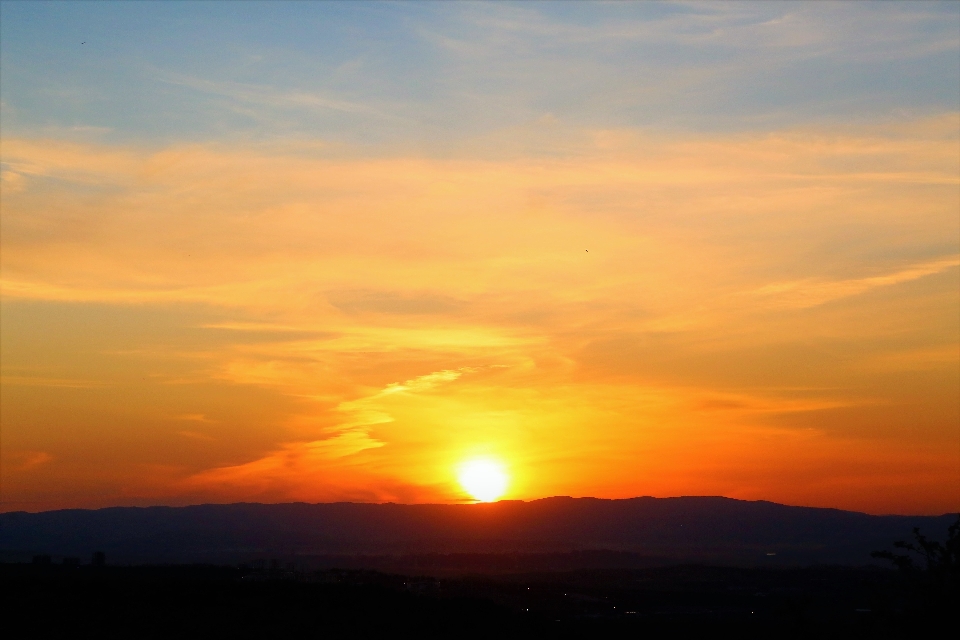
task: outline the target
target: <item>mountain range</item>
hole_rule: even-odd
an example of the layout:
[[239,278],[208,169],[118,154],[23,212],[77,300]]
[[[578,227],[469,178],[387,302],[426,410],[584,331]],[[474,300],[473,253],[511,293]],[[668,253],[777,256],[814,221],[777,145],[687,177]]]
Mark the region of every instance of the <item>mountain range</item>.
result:
[[351,558],[382,559],[368,564],[382,567],[390,558],[495,555],[568,557],[565,566],[589,566],[596,563],[664,563],[693,562],[744,565],[869,564],[871,550],[890,548],[894,540],[909,538],[914,527],[934,538],[942,537],[957,514],[937,516],[880,516],[834,509],[789,506],[763,501],[744,501],[721,497],[701,497],[609,499],[554,497],[537,500],[470,504],[375,504],[365,503],[211,504],[181,507],[118,507],[93,510],[71,509],[36,513],[10,512],[0,514],[0,552],[6,562],[39,554],[87,558],[94,551],[104,551],[112,563],[234,563],[277,557],[324,565],[349,564]]

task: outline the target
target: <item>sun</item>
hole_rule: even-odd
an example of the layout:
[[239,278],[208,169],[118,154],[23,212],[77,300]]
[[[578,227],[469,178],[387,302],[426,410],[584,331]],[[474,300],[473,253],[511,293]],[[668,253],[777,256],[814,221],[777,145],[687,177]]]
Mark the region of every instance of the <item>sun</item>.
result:
[[476,500],[482,502],[491,502],[497,500],[505,493],[508,483],[508,477],[502,464],[492,459],[473,459],[462,464],[459,469],[458,479],[464,490]]

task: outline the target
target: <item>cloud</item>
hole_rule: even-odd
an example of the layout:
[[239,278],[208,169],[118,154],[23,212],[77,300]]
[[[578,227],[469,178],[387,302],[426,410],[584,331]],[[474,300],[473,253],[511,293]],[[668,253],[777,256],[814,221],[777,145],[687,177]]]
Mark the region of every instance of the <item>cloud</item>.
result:
[[589,12],[589,19],[581,12],[558,14],[545,7],[501,5],[467,7],[459,13],[461,48],[471,41],[514,45],[543,38],[555,42],[553,50],[574,46],[603,44],[610,47],[665,45],[672,49],[686,47],[752,51],[763,50],[767,56],[854,58],[898,59],[958,48],[960,44],[955,32],[939,28],[945,14],[928,6],[890,6],[878,11],[864,11],[859,7],[840,4],[816,8],[793,3],[767,4],[745,3],[685,3],[671,8],[648,6],[613,6]]
[[0,379],[0,384],[12,386],[45,387],[76,388],[77,389],[88,389],[99,388],[110,386],[109,382],[96,380],[50,377],[39,375],[26,376],[24,375],[3,375]]
[[25,181],[23,175],[14,171],[3,170],[5,171],[0,172],[0,188],[7,194],[17,193],[25,188]]
[[285,334],[302,332],[301,328],[285,325],[260,322],[217,322],[200,325],[203,329],[220,329],[229,331],[252,332],[285,333]]
[[330,292],[327,297],[334,306],[348,313],[376,313],[399,314],[441,314],[455,311],[463,304],[455,299],[445,296],[433,294],[420,294],[412,293],[404,294],[388,291],[348,291]]
[[[217,490],[235,491],[239,487],[242,491],[287,496],[310,496],[313,500],[332,491],[380,491],[366,486],[369,482],[378,486],[383,482],[368,478],[358,482],[356,476],[364,473],[351,468],[353,458],[361,453],[384,447],[386,443],[371,436],[370,429],[376,425],[390,422],[394,419],[382,404],[386,398],[400,394],[417,394],[427,392],[453,381],[471,369],[462,369],[457,371],[445,370],[419,376],[401,383],[391,383],[372,395],[340,403],[335,411],[347,417],[336,425],[325,430],[325,437],[312,441],[286,443],[277,450],[251,462],[212,469],[193,475],[184,482],[191,487],[208,487]],[[395,491],[388,494],[377,494],[377,500],[391,499],[397,495]],[[399,492],[404,496],[404,491],[417,493],[416,487],[409,486]],[[338,482],[333,477],[342,474]]]
[[776,397],[739,394],[729,394],[720,395],[713,392],[695,403],[695,407],[699,410],[709,412],[719,411],[724,412],[729,411],[744,414],[775,414],[822,411],[854,406],[861,403],[850,399],[837,400],[823,397],[805,398]]
[[312,109],[331,110],[345,113],[369,116],[385,119],[397,119],[394,116],[362,103],[333,98],[314,92],[298,90],[282,90],[266,85],[225,81],[214,81],[158,69],[154,71],[157,78],[166,83],[187,87],[207,93],[226,97],[239,102],[286,109]]
[[933,88],[937,77],[956,77],[953,59],[960,48],[954,7],[900,3],[872,10],[856,3],[807,6],[790,3],[686,3],[667,6],[655,3],[612,4],[563,9],[547,4],[521,6],[497,4],[465,6],[443,14],[445,19],[418,22],[416,34],[434,49],[445,94],[417,107],[431,113],[430,123],[456,118],[443,134],[451,137],[466,126],[491,130],[530,120],[548,107],[566,121],[594,127],[614,122],[694,129],[769,127],[771,122],[822,122],[826,113],[844,125],[868,115],[885,115],[906,104],[932,111],[957,100]]
[[[156,446],[123,449],[122,464],[166,465],[159,494],[211,499],[457,500],[454,464],[472,455],[499,455],[515,472],[515,497],[584,492],[610,496],[653,492],[736,490],[721,459],[783,459],[776,442],[803,442],[809,461],[821,453],[836,478],[845,471],[828,450],[837,439],[889,442],[916,452],[945,441],[954,422],[955,390],[944,373],[956,359],[957,113],[907,122],[743,134],[671,134],[637,129],[581,130],[560,140],[550,153],[527,152],[519,130],[476,140],[483,153],[339,155],[314,143],[171,145],[153,148],[28,139],[3,141],[4,166],[27,177],[22,190],[4,195],[2,249],[4,406],[32,407],[34,388],[19,383],[108,381],[110,388],[46,388],[70,428],[81,432],[94,409],[106,441],[126,443],[131,423]],[[96,463],[75,476],[99,488]],[[62,458],[55,441],[28,445]],[[174,462],[190,439],[190,465]],[[19,423],[20,432],[46,436]]]
[[763,286],[753,292],[756,296],[772,300],[775,305],[792,308],[807,308],[864,293],[877,288],[897,285],[942,272],[960,265],[960,257],[950,257],[916,264],[904,269],[884,275],[853,279],[829,281],[804,280],[776,283]]
[[13,451],[4,455],[11,461],[18,471],[30,471],[49,463],[55,458],[50,454],[43,451]]
[[217,422],[207,417],[205,414],[199,413],[193,413],[191,414],[184,414],[176,416],[176,420],[181,420],[194,422],[209,423]]
[[[5,199],[3,288],[5,297],[122,302],[195,301],[289,310],[291,298],[327,318],[334,312],[410,315],[462,313],[479,294],[551,297],[591,295],[601,281],[606,289],[630,279],[637,283],[704,266],[695,260],[682,265],[669,258],[679,250],[707,261],[710,253],[738,243],[726,230],[755,222],[754,233],[774,237],[792,228],[814,240],[839,232],[835,211],[846,210],[845,224],[857,224],[864,242],[882,243],[883,230],[908,215],[926,216],[957,183],[955,138],[943,133],[957,122],[955,113],[935,128],[906,135],[882,129],[858,137],[790,132],[775,135],[685,138],[626,131],[596,132],[563,158],[513,158],[481,161],[399,157],[338,160],[304,153],[300,150],[178,146],[157,151],[34,140],[3,140],[4,163],[31,177],[32,186]],[[802,235],[763,250],[759,244],[740,247],[743,259],[727,261],[729,270],[746,261],[773,266],[778,254],[808,241]],[[913,185],[945,188],[918,200],[908,189]],[[75,198],[72,189],[93,189],[82,199]],[[588,264],[580,256],[587,244],[592,247]],[[915,214],[895,210],[909,203]],[[904,188],[891,194],[892,182]]]
[[194,431],[185,430],[181,430],[176,433],[182,436],[189,439],[201,441],[206,442],[215,442],[217,438],[213,438],[212,436]]

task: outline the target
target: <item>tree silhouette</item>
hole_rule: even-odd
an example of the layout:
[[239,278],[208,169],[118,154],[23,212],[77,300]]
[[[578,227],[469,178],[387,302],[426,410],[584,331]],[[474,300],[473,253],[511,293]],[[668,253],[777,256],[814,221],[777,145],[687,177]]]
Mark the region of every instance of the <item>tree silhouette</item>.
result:
[[896,541],[893,546],[907,553],[900,553],[884,550],[871,552],[872,557],[888,560],[896,566],[904,580],[905,591],[904,612],[908,615],[914,614],[929,622],[941,619],[956,608],[960,591],[960,514],[957,520],[948,527],[947,538],[944,543],[929,539],[920,532],[919,528],[913,528],[913,541]]
[[955,578],[960,564],[960,514],[957,521],[950,525],[946,542],[942,544],[923,535],[918,527],[913,528],[914,542],[898,541],[894,543],[894,547],[906,550],[908,554],[899,554],[885,550],[872,552],[871,557],[886,559],[894,563],[900,571],[909,572],[916,571],[918,567],[914,563],[914,557],[922,558],[927,572],[940,575],[946,578],[951,576]]

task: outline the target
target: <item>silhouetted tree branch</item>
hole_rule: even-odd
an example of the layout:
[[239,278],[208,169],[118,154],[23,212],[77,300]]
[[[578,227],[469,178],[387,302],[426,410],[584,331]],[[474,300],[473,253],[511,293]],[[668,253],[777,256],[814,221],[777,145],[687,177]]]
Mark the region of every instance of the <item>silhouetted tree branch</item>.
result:
[[[956,570],[960,553],[960,516],[948,529],[948,537],[945,544],[930,540],[920,532],[919,528],[913,528],[914,542],[898,541],[894,543],[894,547],[903,549],[923,559],[927,571],[933,571]],[[902,570],[911,570],[915,569],[913,556],[905,554],[898,554],[888,551],[874,551],[871,555],[876,558],[880,558],[889,560]]]
[[896,541],[893,546],[907,552],[900,553],[884,550],[872,552],[872,557],[888,560],[893,563],[905,578],[908,591],[908,606],[913,609],[938,614],[956,606],[960,576],[960,514],[957,520],[949,526],[946,541],[942,544],[921,534],[919,528],[913,528],[913,541]]

